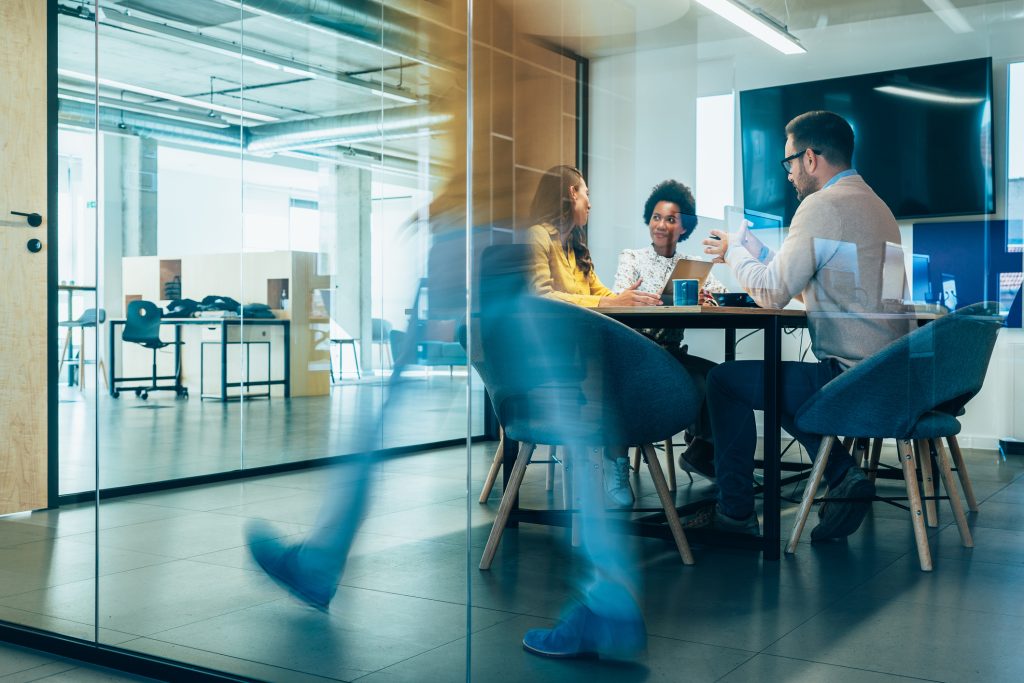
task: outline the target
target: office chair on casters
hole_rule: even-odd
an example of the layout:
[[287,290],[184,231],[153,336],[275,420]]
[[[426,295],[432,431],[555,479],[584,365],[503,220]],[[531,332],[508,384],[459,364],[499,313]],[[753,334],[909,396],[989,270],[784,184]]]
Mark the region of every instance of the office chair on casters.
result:
[[930,441],[935,447],[938,464],[964,547],[974,547],[943,439],[957,434],[961,427],[955,416],[981,389],[1002,320],[991,312],[994,306],[984,303],[969,306],[924,326],[895,341],[829,382],[799,409],[795,423],[803,431],[824,436],[785,552],[794,554],[837,433],[854,438],[897,439],[921,570],[931,572],[932,562],[925,524],[925,511],[918,483],[916,459],[924,470],[930,458],[927,447],[915,454],[914,441]]
[[[130,387],[140,399],[146,400],[151,391],[174,391],[179,398],[188,398],[188,388],[181,385],[180,370],[180,362],[175,368],[173,385],[160,385],[157,370],[157,350],[180,343],[176,341],[169,342],[160,339],[160,332],[162,313],[160,308],[150,301],[137,300],[129,303],[122,337],[123,341],[135,343],[152,351],[152,367],[151,384],[147,386]],[[121,390],[116,389],[112,392],[113,398],[118,398]]]

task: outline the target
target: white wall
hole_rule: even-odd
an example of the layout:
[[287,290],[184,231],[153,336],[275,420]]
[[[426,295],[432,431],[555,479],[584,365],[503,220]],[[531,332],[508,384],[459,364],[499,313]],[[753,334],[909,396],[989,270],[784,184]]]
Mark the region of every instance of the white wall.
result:
[[[591,63],[591,154],[590,179],[594,205],[590,223],[590,244],[598,274],[606,283],[613,279],[619,251],[647,243],[647,233],[639,217],[650,186],[671,176],[687,184],[695,183],[695,102],[697,97],[768,86],[988,56],[993,58],[994,111],[997,219],[1005,212],[1006,164],[1006,63],[1024,60],[1024,19],[1019,2],[966,8],[962,12],[977,31],[955,35],[931,13],[796,32],[807,50],[806,55],[784,56],[750,38],[648,51],[628,55],[594,59]],[[983,392],[972,403],[964,421],[963,444],[970,447],[995,448],[998,437],[1013,435],[1024,439],[1024,419],[1014,419],[1014,395],[1024,396],[1024,330],[1002,331]],[[719,340],[694,332],[690,351],[705,352],[711,359],[720,359]],[[700,253],[699,234],[681,246],[686,253]],[[745,357],[757,357],[757,345],[748,340],[739,352]],[[736,172],[736,198],[742,199],[742,175]],[[735,144],[734,166],[741,169],[740,144]],[[905,244],[910,244],[909,224],[900,227]],[[714,224],[703,218],[698,233]],[[700,21],[722,21],[712,15]]]

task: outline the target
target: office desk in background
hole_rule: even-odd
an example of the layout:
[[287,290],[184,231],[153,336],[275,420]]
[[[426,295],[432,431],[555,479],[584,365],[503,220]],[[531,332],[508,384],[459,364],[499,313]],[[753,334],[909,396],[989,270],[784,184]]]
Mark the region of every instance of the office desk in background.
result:
[[[174,326],[174,366],[179,371],[174,375],[158,376],[156,380],[174,380],[180,389],[181,332],[182,326],[204,326],[209,329],[219,329],[220,395],[204,397],[225,401],[236,399],[242,395],[228,395],[228,388],[267,386],[267,397],[273,385],[283,385],[283,396],[289,398],[291,390],[291,355],[290,320],[284,319],[195,317],[197,318],[162,318],[161,326]],[[278,326],[283,329],[284,343],[283,378],[274,380],[269,376],[264,380],[237,382],[228,382],[228,347],[233,344],[245,344],[241,330],[257,326]],[[131,382],[148,382],[153,378],[149,376],[131,377],[116,377],[116,352],[118,344],[123,343],[117,328],[125,324],[125,319],[111,319],[109,334],[109,388],[111,396],[123,390],[133,390],[134,386],[118,386]],[[239,330],[238,338],[233,340],[232,327]]]

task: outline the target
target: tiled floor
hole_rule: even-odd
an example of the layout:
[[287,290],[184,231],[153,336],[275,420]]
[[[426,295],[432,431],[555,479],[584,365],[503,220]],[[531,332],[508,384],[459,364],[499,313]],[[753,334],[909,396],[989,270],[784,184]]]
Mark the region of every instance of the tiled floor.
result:
[[[349,381],[333,386],[329,396],[259,399],[237,402],[200,401],[197,388],[189,400],[176,399],[172,393],[156,394],[144,401],[127,392],[115,401],[107,393],[60,386],[59,420],[60,494],[94,490],[98,470],[100,488],[110,488],[351,453],[364,448],[390,448],[461,438],[466,435],[466,374],[463,368],[450,378],[446,370],[430,374],[412,373],[405,386],[405,399],[410,407],[381,427],[376,420],[384,394],[381,385],[387,378],[365,378],[360,382]],[[482,433],[483,384],[476,380],[474,396],[474,433]],[[97,460],[97,431],[100,456]]]
[[153,680],[108,669],[86,665],[81,663],[19,647],[0,643],[0,683],[26,683],[43,680],[47,683],[92,683],[139,682]]
[[[101,641],[269,681],[464,681],[468,661],[474,681],[867,681],[1017,681],[1024,678],[1024,649],[1016,646],[1024,629],[1024,459],[999,460],[991,451],[965,453],[982,509],[970,517],[977,548],[964,550],[944,502],[938,528],[930,530],[936,570],[928,575],[918,570],[908,513],[877,503],[862,528],[846,542],[818,545],[802,542],[797,555],[766,563],[755,553],[696,547],[697,566],[684,568],[671,545],[659,540],[629,538],[643,576],[650,647],[637,662],[551,661],[523,653],[519,642],[526,629],[551,623],[575,593],[585,565],[573,552],[564,530],[526,525],[507,532],[490,572],[475,568],[501,491],[485,507],[474,501],[494,447],[482,445],[473,449],[469,503],[464,448],[431,452],[381,463],[370,508],[330,614],[320,613],[285,596],[252,564],[242,538],[249,519],[270,519],[284,535],[302,535],[314,522],[322,497],[335,495],[324,472],[312,470],[194,489],[141,495],[102,504],[99,513],[99,583],[92,581],[95,510],[82,506],[0,520],[0,618],[90,639],[95,631],[94,602],[97,597]],[[543,466],[533,466],[521,495],[525,505],[560,504],[559,485],[545,492]],[[708,492],[702,479],[690,486],[680,472],[679,501]],[[25,681],[33,668],[71,665],[42,662],[0,672]],[[645,505],[656,505],[651,483],[645,474],[635,484]],[[786,504],[782,526],[788,532],[795,506]],[[467,584],[472,594],[467,635]],[[89,680],[53,670],[68,680]]]

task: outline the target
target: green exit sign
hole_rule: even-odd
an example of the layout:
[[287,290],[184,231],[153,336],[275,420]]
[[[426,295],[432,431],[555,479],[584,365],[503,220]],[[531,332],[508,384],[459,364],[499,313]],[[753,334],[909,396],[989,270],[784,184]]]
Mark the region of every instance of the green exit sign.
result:
[[96,200],[92,200],[87,202],[87,207],[85,208],[91,209],[95,209],[97,205]]

